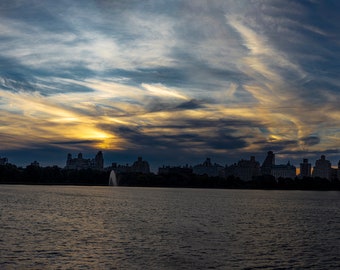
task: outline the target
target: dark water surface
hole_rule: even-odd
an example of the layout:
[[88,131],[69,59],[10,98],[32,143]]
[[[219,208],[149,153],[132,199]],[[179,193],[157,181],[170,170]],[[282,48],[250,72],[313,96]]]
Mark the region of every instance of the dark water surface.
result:
[[1,185],[0,190],[0,269],[340,269],[340,192],[229,190],[177,189],[105,187],[35,186],[11,186]]

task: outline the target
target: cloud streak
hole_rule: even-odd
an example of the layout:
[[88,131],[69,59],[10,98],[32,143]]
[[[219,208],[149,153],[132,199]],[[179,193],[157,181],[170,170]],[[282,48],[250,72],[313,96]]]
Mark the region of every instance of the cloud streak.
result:
[[33,1],[30,5],[20,0],[0,2],[0,95],[1,137],[0,148],[5,154],[38,147],[41,155],[46,148],[46,160],[52,149],[63,154],[67,151],[102,150],[110,157],[135,156],[137,151],[153,160],[162,155],[170,162],[187,159],[189,163],[210,154],[221,162],[235,162],[238,156],[246,158],[250,155],[262,155],[268,150],[273,150],[283,157],[287,157],[288,153],[299,153],[299,160],[303,155],[317,157],[321,152],[330,153],[335,162],[338,157],[340,124],[338,104],[340,82],[337,74],[340,58],[339,24],[335,10],[340,8],[338,2],[252,1],[169,1],[75,1],[71,3],[64,1]]

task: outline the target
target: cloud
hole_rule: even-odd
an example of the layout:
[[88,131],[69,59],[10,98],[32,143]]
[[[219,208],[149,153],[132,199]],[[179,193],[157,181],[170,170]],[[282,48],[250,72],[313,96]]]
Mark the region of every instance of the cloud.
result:
[[182,103],[177,106],[176,105],[176,109],[185,109],[183,110],[190,109],[188,110],[192,109],[195,109],[202,108],[202,103],[194,99],[191,100],[187,102]]
[[[218,153],[221,149],[223,152],[234,149],[243,149],[247,144],[244,139],[231,135],[232,132],[228,135],[218,132],[211,134],[203,131],[210,127],[192,125],[192,123],[187,126],[185,124],[174,127],[175,126],[163,126],[161,129],[157,128],[141,128],[137,127],[133,128],[129,127],[120,127],[114,128],[114,132],[125,138],[128,143],[128,147],[145,151],[150,148],[157,149],[160,153],[165,149],[177,150],[178,154],[191,152],[202,153],[210,152],[211,153]],[[204,132],[202,132],[198,133],[191,127],[197,127],[195,128]],[[160,135],[159,130],[164,130]],[[171,132],[166,132],[169,128]]]
[[1,148],[6,150],[35,147],[39,144],[60,149],[104,149],[122,154],[138,149],[157,155],[169,151],[167,156],[176,159],[176,151],[189,158],[209,153],[219,156],[261,153],[270,150],[286,153],[318,153],[339,147],[340,118],[338,112],[340,82],[338,77],[339,49],[337,10],[339,4],[335,2],[253,1],[158,1],[148,0],[142,4],[137,1],[85,1],[69,3],[63,0],[57,2],[25,1],[1,1],[0,8],[0,83]]
[[141,87],[146,90],[152,95],[155,96],[159,96],[167,98],[173,98],[186,100],[189,98],[175,90],[171,89],[160,84],[155,84],[151,85],[147,84],[142,84]]
[[307,146],[311,146],[316,145],[320,143],[320,138],[316,136],[309,136],[307,137],[301,138],[301,141]]

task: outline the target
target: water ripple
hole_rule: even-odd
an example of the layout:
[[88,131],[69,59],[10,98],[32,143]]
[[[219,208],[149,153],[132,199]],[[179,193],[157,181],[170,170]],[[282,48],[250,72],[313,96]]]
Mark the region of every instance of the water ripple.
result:
[[136,188],[20,186],[0,186],[0,269],[170,269],[340,269],[340,261],[338,249],[340,245],[340,192],[216,190]]

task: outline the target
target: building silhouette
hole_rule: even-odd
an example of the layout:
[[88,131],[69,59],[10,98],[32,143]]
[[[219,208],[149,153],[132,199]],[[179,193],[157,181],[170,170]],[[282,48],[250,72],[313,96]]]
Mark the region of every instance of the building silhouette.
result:
[[233,169],[233,174],[234,176],[239,178],[244,181],[250,181],[255,177],[259,175],[260,175],[260,163],[256,161],[254,156],[251,156],[250,160],[240,160],[237,164]]
[[67,154],[67,159],[65,169],[72,169],[76,170],[87,169],[91,169],[102,170],[104,166],[104,160],[103,155],[101,151],[99,151],[96,155],[94,159],[84,159],[82,153],[79,153],[77,157],[73,158],[71,154]]
[[311,177],[311,163],[308,163],[308,159],[303,159],[303,161],[304,162],[300,163],[300,177]]
[[296,167],[290,164],[291,163],[276,165],[275,162],[275,154],[271,151],[269,151],[261,167],[261,174],[264,175],[269,175],[274,176],[276,180],[279,178],[292,178],[292,179],[296,177]]
[[148,162],[142,159],[142,157],[138,157],[137,161],[134,162],[132,166],[129,166],[129,164],[123,165],[117,165],[117,163],[112,163],[112,165],[110,169],[115,171],[115,173],[146,173],[146,174],[150,173],[150,167]]
[[131,166],[127,165],[129,164],[123,165],[118,164],[115,162],[113,162],[111,166],[110,170],[114,170],[116,174],[121,173],[126,173],[131,172]]
[[328,159],[327,161],[325,155],[321,155],[321,158],[317,160],[316,159],[315,165],[313,169],[313,174],[312,172],[313,177],[316,177],[325,178],[329,180],[331,179],[332,172],[331,163]]
[[208,158],[201,164],[195,165],[193,168],[193,173],[197,175],[206,175],[211,177],[220,176],[224,176],[224,167],[216,163],[212,164],[210,158]]
[[5,157],[1,158],[0,156],[0,165],[6,165],[8,163],[8,159]]
[[273,165],[275,165],[275,154],[271,151],[270,150],[267,154],[267,156],[264,161],[261,167],[261,174],[264,175],[271,175],[271,173]]
[[104,167],[104,160],[103,155],[101,151],[99,151],[96,155],[94,161],[94,168],[101,169],[105,168]]
[[275,179],[282,178],[289,178],[294,179],[296,176],[296,167],[290,164],[290,162],[286,163],[288,164],[274,165],[272,166],[271,175],[275,177]]
[[234,176],[235,176],[236,171],[237,167],[237,164],[235,163],[233,164],[228,166],[227,164],[225,167],[225,177]]
[[137,161],[135,161],[131,167],[132,172],[141,173],[150,173],[150,167],[148,162],[143,160],[142,157],[138,157]]

